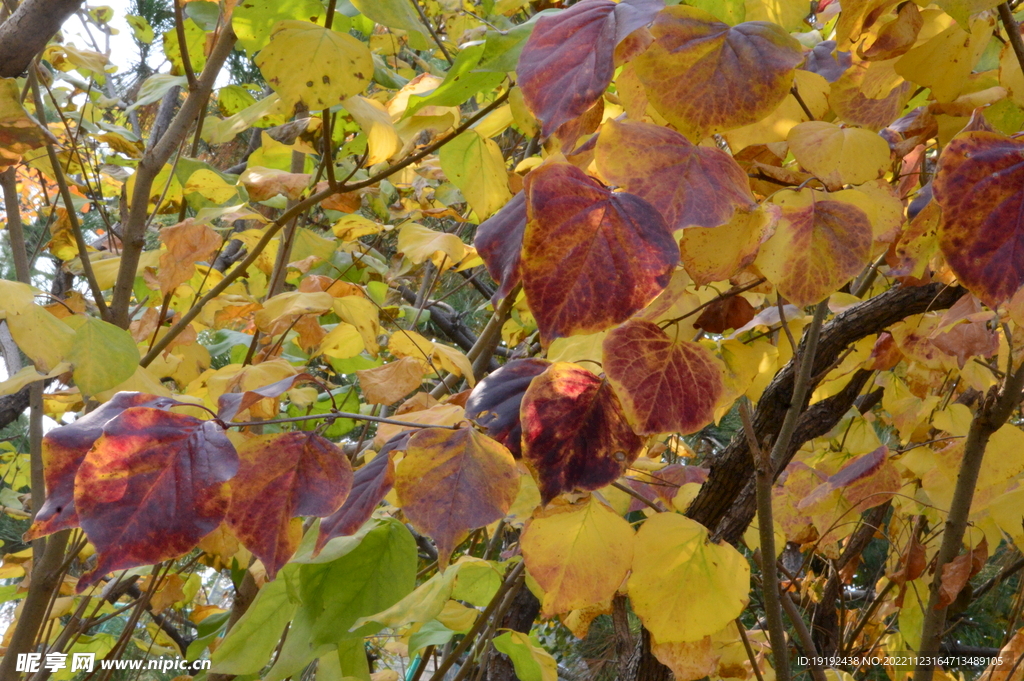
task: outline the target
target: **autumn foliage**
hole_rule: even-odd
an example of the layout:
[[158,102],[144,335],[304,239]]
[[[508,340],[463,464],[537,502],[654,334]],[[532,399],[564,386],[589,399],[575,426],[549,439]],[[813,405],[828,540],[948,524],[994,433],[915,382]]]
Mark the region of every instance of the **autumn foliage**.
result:
[[[161,49],[166,61],[130,86],[104,49],[58,34],[17,77],[0,79],[0,176],[6,207],[0,338],[8,376],[0,386],[3,554],[0,617],[6,617],[0,679],[76,679],[71,669],[27,669],[23,655],[90,652],[105,660],[174,656],[213,663],[180,679],[483,681],[779,679],[1023,678],[1020,603],[995,616],[983,594],[1020,592],[1024,536],[1024,48],[1015,3],[992,0],[690,0],[484,0],[168,0],[161,31],[152,8],[126,17],[137,45]],[[84,7],[85,29],[110,34],[114,9]]]

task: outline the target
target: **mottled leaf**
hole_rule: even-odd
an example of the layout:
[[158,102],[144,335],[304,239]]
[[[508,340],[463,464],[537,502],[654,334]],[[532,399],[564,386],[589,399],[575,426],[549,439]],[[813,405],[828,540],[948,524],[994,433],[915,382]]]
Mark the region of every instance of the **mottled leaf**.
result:
[[807,188],[798,192],[786,190],[776,195],[774,202],[781,207],[782,214],[773,236],[762,245],[755,264],[791,303],[801,307],[819,302],[860,273],[870,260],[873,231],[864,200],[865,195],[852,189],[828,194]]
[[628,584],[628,591],[634,610],[658,643],[697,641],[722,629],[733,621],[746,607],[749,588],[750,568],[745,558],[730,545],[710,543],[706,529],[698,523],[681,515],[669,512],[657,514],[645,521],[637,535],[632,572]]
[[195,262],[205,261],[216,251],[222,242],[221,237],[208,226],[196,223],[190,218],[176,225],[165,227],[160,231],[160,240],[167,248],[160,256],[160,265],[157,275],[161,290],[165,295],[174,291],[177,286],[189,280],[195,272]]
[[395,485],[399,503],[411,523],[418,529],[433,538],[438,547],[439,561],[442,569],[446,566],[452,551],[472,530],[504,517],[515,499],[519,484],[519,475],[513,458],[504,446],[471,428],[452,429],[428,428],[419,431],[410,439],[406,455],[398,468]]
[[600,331],[619,323],[647,305],[668,283],[679,256],[678,247],[659,212],[644,200],[629,193],[613,193],[575,167],[565,163],[550,163],[535,169],[526,178],[528,222],[524,238],[522,270],[524,288],[545,344],[558,337]]
[[933,186],[935,198],[942,210],[943,222],[939,234],[940,248],[961,284],[992,307],[1010,298],[1024,283],[1024,259],[1020,255],[1024,250],[1024,141],[989,132],[975,131],[958,135],[942,150]]
[[793,81],[793,70],[804,59],[799,44],[778,25],[766,22],[746,22],[732,27],[695,8],[678,5],[660,12],[651,28],[655,41],[634,63],[637,75],[643,84],[652,106],[673,125],[693,141],[699,141],[708,135],[754,123],[774,110],[788,94]]
[[530,575],[543,588],[542,614],[546,617],[592,606],[612,599],[630,569],[633,558],[634,533],[629,523],[606,505],[591,496],[579,504],[553,504],[547,508],[538,510],[525,526],[520,539],[525,563]]
[[32,540],[65,529],[77,527],[79,523],[74,501],[75,475],[95,441],[102,435],[104,425],[126,409],[133,407],[146,407],[165,409],[180,403],[170,398],[142,393],[119,392],[96,409],[69,424],[50,430],[42,439],[42,452],[46,490],[46,499],[25,536],[26,540]]
[[747,324],[756,314],[756,310],[743,296],[735,295],[730,297],[715,301],[706,307],[694,323],[694,327],[712,333],[721,334],[731,329],[738,329]]
[[637,433],[643,435],[672,432],[686,434],[693,433],[713,421],[715,407],[722,393],[724,368],[711,352],[699,344],[673,337],[649,321],[633,320],[612,331],[605,340],[603,367]]
[[535,476],[545,504],[562,492],[599,489],[618,479],[635,460],[644,442],[630,428],[618,398],[607,383],[579,365],[557,361],[532,381],[523,398],[521,406],[523,457]]
[[466,417],[486,430],[487,435],[506,446],[516,459],[522,457],[520,409],[523,397],[533,379],[545,371],[552,364],[545,359],[529,358],[509,362],[483,379],[474,389],[466,403]]
[[329,516],[337,510],[346,499],[353,484],[351,464],[339,447],[316,433],[295,431],[289,433],[258,435],[242,440],[238,445],[239,470],[231,482],[231,500],[225,519],[234,534],[266,567],[268,577],[272,579],[294,553],[302,536],[302,516]]
[[728,223],[737,211],[748,212],[756,205],[746,174],[731,156],[716,148],[694,145],[683,136],[667,128],[642,122],[618,122],[610,119],[602,128],[596,148],[596,161],[600,174],[609,184],[616,185],[644,199],[660,211],[669,227],[674,230],[694,226],[710,228]]
[[474,245],[483,260],[492,279],[499,284],[495,299],[505,298],[520,281],[521,277],[520,271],[523,240],[527,222],[526,199],[526,192],[519,192],[495,214],[480,224],[477,229]]
[[540,18],[521,53],[516,71],[518,84],[522,91],[526,104],[543,125],[543,136],[549,136],[561,126],[586,112],[603,95],[613,76],[615,47],[634,31],[650,23],[663,5],[662,0],[624,0],[620,4],[607,0],[587,0],[557,14]]
[[147,407],[131,407],[103,425],[103,433],[86,456],[75,478],[75,504],[81,526],[100,555],[96,565],[79,579],[79,592],[114,570],[152,564],[184,554],[221,523],[228,505],[227,483],[238,470],[238,454],[221,429],[213,422]]

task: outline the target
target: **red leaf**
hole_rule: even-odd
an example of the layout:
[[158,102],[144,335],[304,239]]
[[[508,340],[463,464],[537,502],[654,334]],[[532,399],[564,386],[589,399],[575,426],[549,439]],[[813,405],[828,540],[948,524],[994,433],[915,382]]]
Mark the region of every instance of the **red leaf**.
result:
[[389,439],[371,461],[355,472],[350,493],[344,504],[334,513],[321,521],[314,555],[319,553],[328,542],[335,537],[352,535],[369,519],[379,503],[393,487],[395,478],[395,468],[390,455],[390,451],[405,451],[413,431],[405,431]]
[[565,123],[583,114],[600,98],[610,83],[614,72],[615,47],[634,31],[650,23],[664,6],[662,0],[627,0],[617,3],[607,0],[586,0],[554,16],[541,17],[522,51],[517,68],[517,80],[529,108],[543,124],[543,136],[548,136]]
[[223,519],[228,505],[228,482],[238,470],[238,455],[222,429],[213,422],[146,407],[132,407],[104,424],[102,435],[87,454],[75,478],[75,502],[82,528],[99,553],[98,563],[78,581],[79,593],[109,572],[176,558],[192,549],[202,537],[216,529]]
[[218,399],[218,417],[225,421],[231,421],[238,413],[247,409],[261,400],[267,398],[276,398],[288,391],[298,383],[304,381],[318,382],[316,378],[306,373],[301,373],[294,376],[288,377],[254,390],[245,391],[240,393],[225,393]]
[[610,120],[603,126],[597,145],[596,160],[601,176],[607,181],[643,198],[660,211],[671,229],[676,230],[691,226],[716,227],[728,223],[736,211],[749,211],[757,205],[750,189],[747,175],[731,156],[716,148],[694,145],[682,135],[668,128],[641,122],[617,122]]
[[521,279],[520,266],[523,238],[526,227],[526,196],[524,192],[519,192],[503,207],[496,213],[478,226],[474,244],[493,280],[498,283],[499,287],[494,296],[495,301],[507,296]]
[[547,360],[531,358],[511,361],[478,383],[466,404],[466,417],[484,429],[488,436],[505,445],[517,460],[522,457],[520,408],[523,397],[533,379],[545,371],[552,364]]
[[166,409],[180,403],[170,398],[135,392],[119,392],[95,410],[72,423],[52,430],[43,437],[42,447],[44,474],[47,494],[46,499],[24,539],[28,541],[62,530],[80,526],[74,500],[74,486],[76,473],[95,441],[102,435],[104,425],[113,418],[130,407],[147,407]]
[[535,169],[526,178],[528,222],[524,240],[522,271],[524,288],[544,343],[563,336],[601,331],[622,322],[644,307],[664,289],[679,258],[679,248],[659,212],[641,198],[627,193],[613,193],[575,167],[565,163],[549,163]]
[[1024,140],[1010,138],[997,133],[976,131],[958,135],[945,148],[940,157],[933,185],[934,196],[943,211],[943,224],[939,232],[940,247],[961,284],[993,308],[1013,295],[1024,283],[1024,147]]
[[604,341],[604,369],[637,432],[643,435],[672,432],[688,434],[696,431],[713,421],[715,408],[723,390],[723,367],[710,351],[696,343],[673,339],[655,324],[647,321],[633,320],[611,332]]
[[596,490],[609,484],[621,476],[637,457],[643,443],[629,426],[618,398],[607,383],[582,367],[573,363],[558,362],[534,379],[523,398],[521,406],[523,457],[536,478],[545,504],[560,493],[578,490]]
[[316,433],[296,431],[287,433],[256,436],[246,440],[239,448],[239,472],[231,481],[232,496],[225,520],[237,538],[262,561],[271,580],[296,551],[302,536],[301,516],[328,516],[338,510],[348,496],[353,483],[352,469],[348,459],[339,447]]

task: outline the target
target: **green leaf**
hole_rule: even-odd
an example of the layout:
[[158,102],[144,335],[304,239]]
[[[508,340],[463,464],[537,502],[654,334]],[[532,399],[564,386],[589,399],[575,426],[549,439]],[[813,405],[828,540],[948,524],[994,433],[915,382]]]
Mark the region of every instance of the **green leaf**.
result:
[[[192,19],[186,18],[184,23],[185,46],[187,50],[193,72],[198,75],[205,65],[205,56],[204,51],[206,43],[206,32]],[[163,34],[163,47],[165,55],[172,65],[171,74],[180,76],[185,74],[181,53],[182,49],[175,29],[171,29]]]
[[408,0],[350,0],[352,5],[358,9],[363,15],[377,23],[385,26],[411,32],[415,32],[425,36],[426,32],[425,28],[411,4]]
[[434,91],[424,95],[415,95],[410,98],[409,104],[403,117],[407,118],[426,106],[459,106],[478,93],[496,87],[505,78],[505,74],[500,72],[475,70],[486,48],[486,43],[469,47],[459,53],[444,80]]
[[74,366],[74,379],[83,394],[90,396],[110,389],[131,378],[139,364],[140,356],[137,345],[128,332],[116,326],[95,318],[85,318],[76,331],[68,358]]
[[282,633],[298,607],[298,597],[295,581],[298,571],[296,566],[288,566],[279,574],[277,579],[266,584],[258,593],[256,598],[245,613],[234,625],[225,639],[212,655],[212,672],[237,675],[259,672],[269,660],[280,639]]
[[414,656],[417,652],[430,645],[442,645],[448,642],[457,633],[435,620],[423,624],[415,633],[410,636],[408,643],[408,648],[410,656]]
[[417,561],[416,544],[406,527],[396,519],[371,521],[371,528],[356,548],[331,563],[303,565],[300,569],[300,593],[302,602],[295,621],[306,620],[311,623],[311,643],[315,645],[357,638],[380,630],[380,626],[372,624],[349,631],[358,619],[387,609],[411,592],[414,586]]
[[500,149],[494,141],[483,137],[474,130],[468,130],[441,148],[439,156],[442,169],[447,177],[462,193],[481,221],[493,214],[511,199],[505,163]]
[[554,658],[544,650],[533,643],[527,634],[515,631],[509,631],[493,639],[495,649],[509,656],[513,664],[516,676],[522,681],[557,681],[557,664]]
[[155,34],[150,24],[143,16],[133,15],[126,15],[125,20],[132,29],[135,39],[139,42],[145,44],[151,44],[155,37]]
[[326,13],[322,4],[316,0],[249,0],[237,4],[232,15],[232,25],[237,37],[237,44],[243,48],[250,57],[268,44],[273,27],[277,22],[285,20],[301,20],[316,21]]

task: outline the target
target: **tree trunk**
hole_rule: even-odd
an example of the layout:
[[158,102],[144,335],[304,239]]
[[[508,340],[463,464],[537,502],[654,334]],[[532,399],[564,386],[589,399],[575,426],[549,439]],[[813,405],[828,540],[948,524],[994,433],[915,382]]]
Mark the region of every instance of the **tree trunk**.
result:
[[0,27],[0,77],[11,78],[18,77],[24,73],[35,56],[41,51],[67,18],[81,7],[83,0],[24,0],[9,18]]

